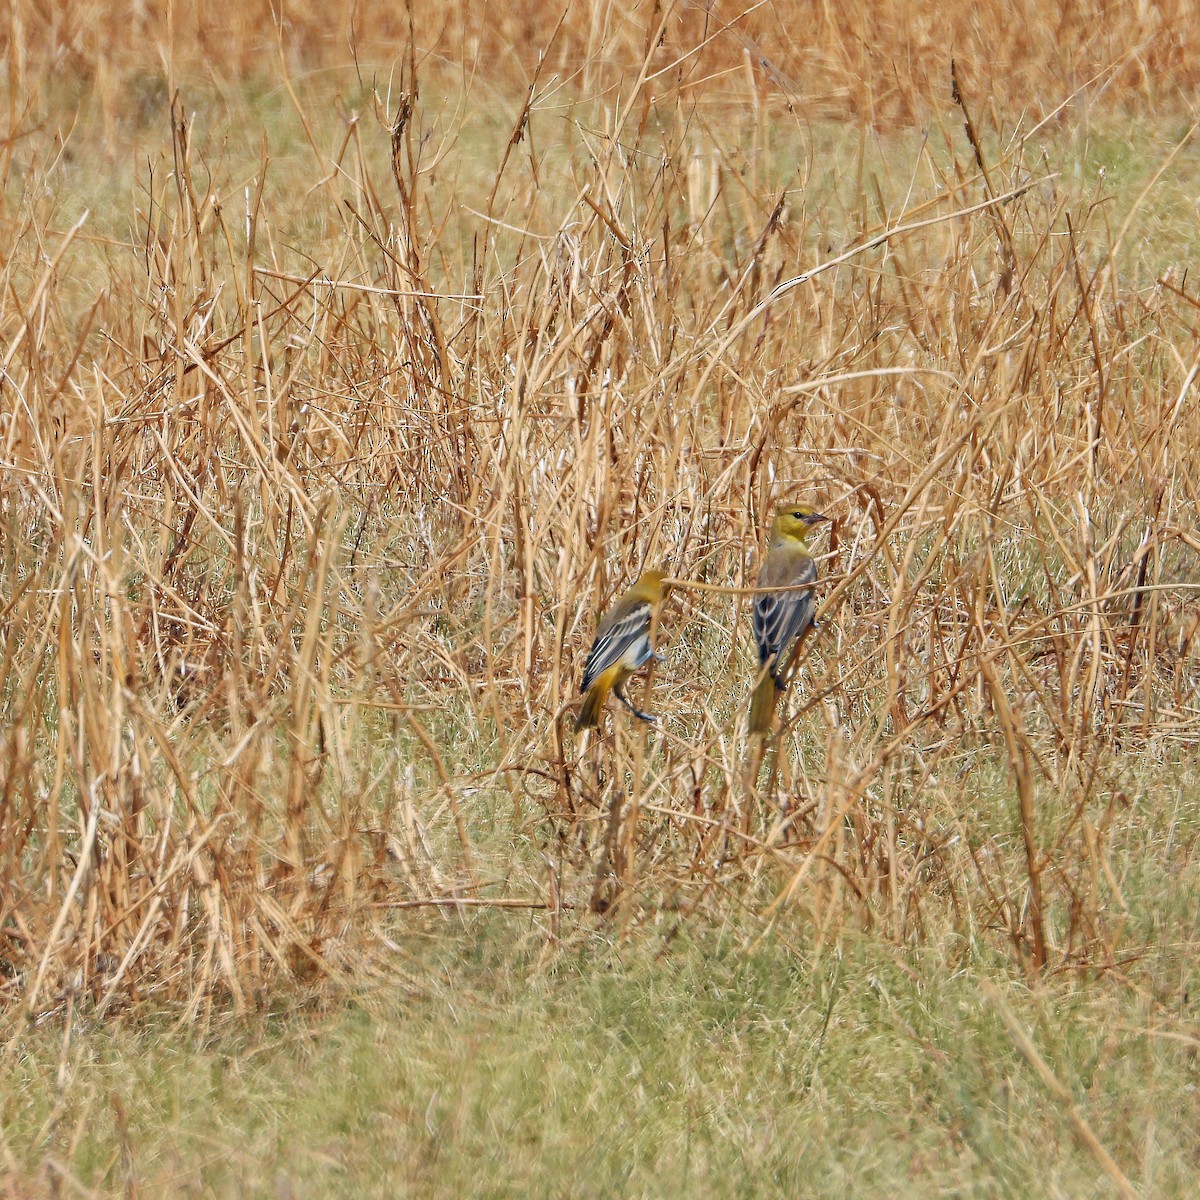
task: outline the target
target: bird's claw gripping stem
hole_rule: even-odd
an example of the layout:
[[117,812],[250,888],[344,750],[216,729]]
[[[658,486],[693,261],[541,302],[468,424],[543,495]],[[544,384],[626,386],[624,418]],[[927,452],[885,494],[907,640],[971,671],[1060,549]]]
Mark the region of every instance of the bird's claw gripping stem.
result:
[[652,724],[657,722],[657,717],[638,708],[630,702],[621,690],[617,688],[614,693],[623,705],[634,715],[640,719]]

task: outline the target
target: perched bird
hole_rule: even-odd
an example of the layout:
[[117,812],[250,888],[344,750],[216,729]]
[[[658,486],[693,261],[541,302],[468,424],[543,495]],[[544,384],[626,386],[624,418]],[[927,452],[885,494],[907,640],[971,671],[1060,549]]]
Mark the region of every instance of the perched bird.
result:
[[770,731],[779,695],[789,685],[800,638],[812,622],[815,605],[811,586],[816,580],[816,566],[805,542],[805,536],[815,525],[830,518],[805,505],[794,505],[779,509],[774,519],[768,551],[759,572],[757,586],[765,588],[789,588],[794,590],[761,593],[755,597],[752,614],[753,628],[759,654],[761,678],[753,693],[749,729],[751,734],[765,734]]
[[661,569],[647,570],[601,619],[586,662],[581,687],[584,701],[575,725],[576,731],[597,726],[607,697],[611,691],[635,716],[652,723],[656,717],[637,708],[623,694],[622,687],[627,677],[655,656],[650,640],[652,618],[665,593],[663,582],[667,572]]

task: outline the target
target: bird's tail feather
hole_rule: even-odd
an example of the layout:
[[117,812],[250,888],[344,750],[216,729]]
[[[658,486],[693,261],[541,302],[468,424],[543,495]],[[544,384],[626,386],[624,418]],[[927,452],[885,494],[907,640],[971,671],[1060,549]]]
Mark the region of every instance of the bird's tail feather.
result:
[[575,727],[576,732],[584,729],[598,727],[601,713],[610,689],[602,678],[595,682],[586,694],[579,714],[576,720]]
[[749,731],[751,735],[769,733],[773,722],[779,690],[770,674],[765,672],[754,691],[750,713]]

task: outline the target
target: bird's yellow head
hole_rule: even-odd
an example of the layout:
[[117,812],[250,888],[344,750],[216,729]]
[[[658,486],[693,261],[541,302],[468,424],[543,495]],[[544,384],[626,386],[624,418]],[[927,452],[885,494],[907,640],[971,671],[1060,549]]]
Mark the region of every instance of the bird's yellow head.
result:
[[640,577],[635,585],[635,589],[640,596],[652,601],[656,601],[664,595],[663,581],[668,577],[668,573],[664,566],[645,571]]
[[818,524],[831,519],[808,505],[794,504],[781,507],[776,513],[772,529],[772,537],[794,538],[803,540],[808,531]]

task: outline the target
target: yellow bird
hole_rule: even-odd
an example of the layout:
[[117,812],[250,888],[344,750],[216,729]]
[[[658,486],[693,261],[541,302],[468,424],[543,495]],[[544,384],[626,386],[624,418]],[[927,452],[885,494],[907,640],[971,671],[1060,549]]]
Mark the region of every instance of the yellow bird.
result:
[[830,519],[807,505],[794,505],[779,509],[774,519],[769,547],[758,576],[757,585],[764,588],[790,588],[794,590],[761,593],[755,598],[752,615],[753,629],[759,653],[761,678],[753,694],[749,727],[750,733],[766,735],[771,728],[779,696],[789,685],[801,637],[812,622],[815,604],[811,586],[817,578],[816,565],[805,542],[805,536],[815,525]]
[[603,707],[611,691],[637,718],[650,722],[657,720],[654,716],[638,709],[623,695],[622,686],[627,678],[652,658],[656,658],[650,639],[653,614],[665,595],[663,583],[667,573],[662,569],[647,570],[601,619],[586,662],[580,691],[585,697],[575,725],[576,731],[597,726]]

